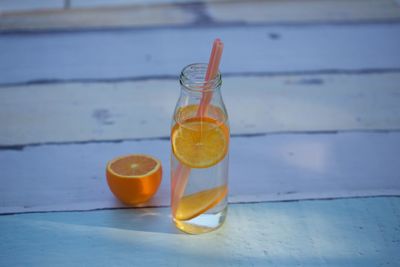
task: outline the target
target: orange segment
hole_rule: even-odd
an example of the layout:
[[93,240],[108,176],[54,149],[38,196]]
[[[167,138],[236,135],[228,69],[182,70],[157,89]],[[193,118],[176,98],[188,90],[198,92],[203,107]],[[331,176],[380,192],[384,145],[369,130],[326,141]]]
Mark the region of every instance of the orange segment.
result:
[[156,170],[159,162],[151,157],[142,155],[130,155],[128,156],[122,157],[115,160],[110,164],[110,171],[114,172],[116,175],[120,176],[136,178],[139,176],[147,175]]
[[206,190],[186,196],[185,196],[179,201],[177,210],[176,211],[175,218],[179,220],[189,220],[201,214],[210,209],[216,205],[224,198],[227,193],[227,185],[221,186]]
[[177,159],[186,165],[192,168],[206,168],[215,165],[223,159],[227,153],[229,140],[229,131],[226,125],[210,118],[191,118],[181,123],[177,123],[172,129],[171,138],[173,152]]
[[146,201],[152,197],[156,192],[160,184],[162,176],[162,171],[161,162],[153,157],[146,155],[129,155],[117,158],[109,162],[107,165],[106,171],[107,181],[111,191],[119,200],[129,205],[141,203]]

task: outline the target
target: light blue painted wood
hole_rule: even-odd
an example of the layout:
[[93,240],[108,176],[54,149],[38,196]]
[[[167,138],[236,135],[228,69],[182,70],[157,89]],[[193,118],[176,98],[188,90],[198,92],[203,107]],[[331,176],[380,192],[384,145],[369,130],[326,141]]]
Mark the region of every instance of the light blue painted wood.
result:
[[[229,176],[230,202],[300,199],[374,195],[400,195],[400,158],[398,154],[400,150],[400,132],[391,133],[349,133],[327,134],[288,134],[232,138],[230,148],[230,172]],[[105,178],[105,168],[107,161],[117,156],[132,153],[144,153],[153,155],[162,161],[164,173],[161,187],[152,201],[143,205],[169,205],[170,193],[170,174],[169,169],[170,141],[154,140],[152,141],[135,141],[116,143],[104,143],[57,145],[48,145],[33,147],[27,147],[21,151],[0,150],[0,213],[15,212],[61,210],[85,210],[123,206],[110,193]]]
[[[400,45],[400,24],[361,25],[291,26],[286,27],[266,26],[210,28],[190,28],[162,29],[67,33],[17,34],[0,35],[0,84],[15,83],[41,80],[64,79],[112,79],[117,78],[168,75],[177,76],[185,65],[195,62],[206,62],[209,56],[210,45],[215,37],[221,37],[225,44],[221,70],[226,73],[261,72],[278,72],[336,70],[352,70],[400,68],[400,55],[397,50]],[[270,38],[271,32],[276,37]]]
[[[73,83],[2,87],[0,91],[0,126],[0,145],[19,145],[36,143],[105,140],[113,140],[169,136],[172,113],[180,92],[178,80],[162,80],[157,80],[113,83]],[[279,132],[371,130],[400,130],[400,124],[400,72],[395,73],[346,75],[298,75],[267,77],[224,77],[223,82],[222,93],[230,118],[231,134],[246,134]]]
[[[185,3],[192,3],[197,1],[195,0],[72,0],[71,3],[71,7],[73,8],[92,7],[113,7],[121,5],[123,6],[132,5],[141,5],[139,6],[148,5],[172,4]],[[212,1],[207,0],[211,3]]]
[[198,236],[181,234],[175,230],[170,220],[168,208],[97,211],[91,212],[67,212],[0,216],[0,266],[280,266],[332,266],[371,267],[381,266],[396,267],[400,265],[400,198],[368,198],[319,201],[307,201],[276,203],[238,204],[230,205],[227,220],[224,226],[215,232]]
[[49,10],[50,9],[61,10],[64,6],[64,0],[28,0],[18,1],[12,0],[0,0],[0,14],[3,13],[15,12],[28,11]]

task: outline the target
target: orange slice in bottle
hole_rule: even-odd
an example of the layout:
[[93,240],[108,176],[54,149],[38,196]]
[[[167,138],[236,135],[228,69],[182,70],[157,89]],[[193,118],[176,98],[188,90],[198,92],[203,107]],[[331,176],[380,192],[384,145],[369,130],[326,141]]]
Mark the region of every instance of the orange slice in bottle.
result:
[[172,149],[175,156],[180,162],[192,168],[208,168],[220,162],[225,156],[228,150],[229,138],[229,131],[226,125],[211,118],[204,117],[206,118],[192,118],[180,123],[178,123],[173,127],[171,135]]
[[189,220],[201,214],[210,209],[216,205],[226,196],[227,192],[227,185],[221,186],[206,190],[196,193],[185,196],[179,201],[175,216],[176,220]]
[[106,170],[107,181],[111,191],[119,200],[126,204],[131,205],[145,202],[151,198],[156,192],[160,184],[162,177],[162,169],[161,162],[155,158],[147,155],[141,155],[137,154],[135,155],[129,155],[120,157],[110,161],[107,165]]

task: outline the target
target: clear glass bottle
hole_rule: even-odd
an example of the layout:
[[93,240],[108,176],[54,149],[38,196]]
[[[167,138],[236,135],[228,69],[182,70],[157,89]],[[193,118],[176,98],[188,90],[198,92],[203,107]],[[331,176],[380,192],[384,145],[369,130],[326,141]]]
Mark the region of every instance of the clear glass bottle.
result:
[[207,69],[207,64],[196,63],[186,66],[182,71],[180,76],[181,92],[173,116],[171,128],[171,207],[173,220],[178,229],[191,234],[205,233],[216,229],[222,225],[225,219],[227,211],[229,147],[230,132],[227,112],[221,94],[221,86],[222,82],[220,73],[212,80],[205,82],[205,77]]

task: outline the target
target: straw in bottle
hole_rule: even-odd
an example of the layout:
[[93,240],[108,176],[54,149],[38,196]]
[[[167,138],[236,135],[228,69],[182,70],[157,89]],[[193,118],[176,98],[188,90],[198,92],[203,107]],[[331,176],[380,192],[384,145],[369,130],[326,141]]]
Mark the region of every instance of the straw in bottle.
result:
[[[214,42],[210,57],[206,74],[205,79],[205,88],[203,88],[202,96],[199,107],[197,113],[197,117],[203,117],[206,115],[208,106],[212,98],[212,91],[207,90],[210,82],[214,79],[218,73],[219,66],[223,50],[223,43],[218,37]],[[176,170],[174,178],[171,185],[172,201],[172,210],[173,215],[175,216],[177,209],[177,204],[183,195],[187,184],[190,173],[190,167],[179,163]]]

